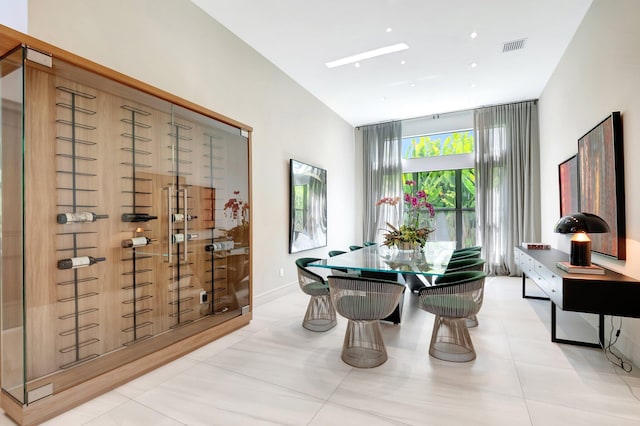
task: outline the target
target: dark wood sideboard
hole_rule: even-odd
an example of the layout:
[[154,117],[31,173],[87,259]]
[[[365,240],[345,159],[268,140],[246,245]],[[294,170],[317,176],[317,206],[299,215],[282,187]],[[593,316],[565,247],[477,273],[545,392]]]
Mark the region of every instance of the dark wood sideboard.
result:
[[[533,280],[551,301],[551,340],[555,342],[572,344],[591,347],[600,347],[604,342],[604,315],[640,318],[640,281],[625,275],[606,269],[604,275],[567,273],[556,266],[557,262],[569,261],[569,254],[554,249],[546,250],[537,250],[515,247],[514,251],[516,264],[520,267],[523,273],[523,297],[540,298],[525,295],[525,281],[527,277]],[[556,338],[556,308],[568,311],[599,314],[599,330],[598,335],[599,343],[595,343]]]

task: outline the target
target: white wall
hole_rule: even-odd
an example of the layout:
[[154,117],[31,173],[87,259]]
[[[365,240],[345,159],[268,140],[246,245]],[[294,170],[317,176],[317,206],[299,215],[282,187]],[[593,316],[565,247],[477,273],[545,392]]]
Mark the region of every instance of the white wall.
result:
[[28,0],[0,0],[0,24],[14,29],[21,32],[26,33],[28,25]]
[[[558,164],[577,152],[577,140],[614,110],[622,113],[625,162],[627,261],[618,261],[595,255],[593,261],[640,280],[640,213],[640,193],[635,185],[640,181],[640,168],[637,164],[640,154],[640,30],[636,20],[640,14],[640,2],[636,0],[595,0],[544,90],[539,103],[541,135],[542,240],[569,252],[568,238],[552,232],[559,215],[558,175],[557,170]],[[620,341],[616,346],[636,364],[640,366],[640,319],[624,319]]]
[[473,110],[459,111],[407,119],[402,121],[402,137],[420,136],[425,134],[447,132],[461,130],[465,130],[473,128],[474,122],[474,115]]
[[[297,283],[294,259],[303,256],[326,257],[328,250],[344,248],[362,239],[354,208],[356,175],[354,129],[296,83],[188,0],[29,0],[29,34],[40,39],[254,127],[252,148],[253,272],[256,302],[284,287]],[[288,169],[290,157],[328,169],[328,247],[292,255],[288,254],[288,224],[289,218]],[[280,268],[284,268],[284,276],[280,276]]]

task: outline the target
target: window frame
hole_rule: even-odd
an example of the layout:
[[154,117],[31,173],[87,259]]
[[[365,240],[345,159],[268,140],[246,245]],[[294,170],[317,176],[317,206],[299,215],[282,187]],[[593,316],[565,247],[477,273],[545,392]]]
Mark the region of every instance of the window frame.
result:
[[[455,220],[456,248],[462,248],[462,236],[463,212],[475,212],[477,208],[462,208],[462,169],[475,169],[475,152],[461,154],[454,154],[406,159],[401,159],[402,174],[412,174],[414,181],[418,181],[418,173],[425,173],[451,170],[455,172],[456,200],[456,208],[435,208],[436,212],[455,212]],[[403,136],[403,140],[406,139],[445,133],[452,133],[473,131],[473,129],[461,129],[452,131],[427,133],[418,135],[408,136]]]

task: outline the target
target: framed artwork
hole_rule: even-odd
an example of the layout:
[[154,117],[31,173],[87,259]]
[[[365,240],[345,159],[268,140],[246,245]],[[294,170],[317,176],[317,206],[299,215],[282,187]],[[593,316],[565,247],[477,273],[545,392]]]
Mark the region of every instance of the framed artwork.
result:
[[573,155],[572,157],[559,164],[559,185],[560,207],[560,217],[563,217],[569,214],[574,213],[579,211],[578,189],[578,166],[577,155]]
[[292,159],[290,159],[290,241],[289,252],[292,253],[327,246],[327,170]]
[[621,117],[619,112],[614,112],[578,140],[579,211],[598,215],[609,224],[611,232],[602,234],[590,234],[593,251],[619,259],[626,259],[625,199],[624,178],[623,138]]

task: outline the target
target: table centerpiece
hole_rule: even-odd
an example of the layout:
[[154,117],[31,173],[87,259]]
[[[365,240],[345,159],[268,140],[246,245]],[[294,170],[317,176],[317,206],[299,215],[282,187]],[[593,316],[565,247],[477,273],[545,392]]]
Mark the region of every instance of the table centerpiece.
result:
[[[412,180],[406,180],[405,185],[409,187],[409,191],[404,193],[404,223],[398,226],[396,226],[388,222],[386,224],[388,228],[384,236],[383,245],[389,247],[395,247],[400,250],[418,250],[423,248],[429,236],[429,235],[436,230],[428,226],[429,219],[435,218],[435,211],[433,205],[427,201],[427,193],[423,190],[419,190],[415,191],[416,182]],[[384,204],[395,205],[399,204],[399,197],[386,197],[379,200],[375,205],[379,206]]]

